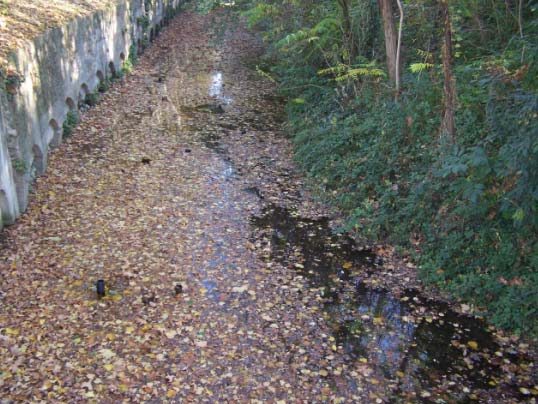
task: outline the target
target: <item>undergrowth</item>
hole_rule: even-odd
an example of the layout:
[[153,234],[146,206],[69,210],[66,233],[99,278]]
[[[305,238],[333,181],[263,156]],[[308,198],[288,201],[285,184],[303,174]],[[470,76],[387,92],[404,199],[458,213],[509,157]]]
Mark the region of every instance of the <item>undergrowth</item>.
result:
[[339,11],[334,2],[274,4],[260,1],[247,1],[244,14],[265,40],[268,46],[262,70],[278,81],[281,93],[288,97],[289,132],[296,146],[296,159],[307,172],[318,195],[347,214],[346,229],[372,241],[383,240],[398,246],[400,253],[413,256],[419,265],[421,278],[429,284],[443,289],[487,315],[494,324],[515,332],[538,335],[538,149],[538,46],[538,32],[533,9],[524,13],[524,35],[520,35],[511,20],[500,20],[503,11],[490,4],[496,17],[483,23],[496,24],[498,35],[486,47],[478,47],[478,33],[470,29],[463,3],[453,6],[456,53],[454,68],[457,84],[456,141],[445,138],[440,130],[443,113],[443,78],[438,54],[424,49],[436,27],[429,16],[435,11],[425,8],[407,16],[405,34],[408,39],[401,94],[397,102],[382,66],[383,36],[375,25],[376,2],[363,1],[351,11],[359,50],[353,56],[343,42]]
[[62,126],[63,130],[63,137],[64,139],[68,138],[72,135],[74,130],[78,124],[79,120],[79,116],[78,111],[68,111],[65,121],[64,121]]

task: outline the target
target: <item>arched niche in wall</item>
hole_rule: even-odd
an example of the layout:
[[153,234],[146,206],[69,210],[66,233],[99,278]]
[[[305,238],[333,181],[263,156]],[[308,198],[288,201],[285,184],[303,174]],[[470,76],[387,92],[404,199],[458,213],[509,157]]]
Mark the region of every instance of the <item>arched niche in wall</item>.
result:
[[115,78],[117,77],[117,71],[116,69],[113,61],[111,61],[108,66],[110,77]]
[[77,109],[77,107],[75,103],[72,98],[68,97],[66,100],[66,104],[69,110],[68,112],[72,111],[76,111]]
[[97,88],[100,93],[103,93],[107,91],[107,84],[105,76],[102,71],[98,70],[96,73],[99,83]]
[[44,157],[40,147],[38,145],[34,144],[32,148],[33,158],[31,173],[31,177],[34,178],[39,175],[43,174],[45,170],[44,161]]
[[62,130],[59,125],[55,119],[51,119],[49,123],[49,129],[50,137],[49,146],[52,148],[57,148],[61,144],[62,138]]
[[64,139],[72,135],[73,131],[77,124],[79,120],[79,112],[75,103],[71,98],[66,98],[66,104],[68,108],[67,112],[66,112],[64,120],[61,125],[62,127],[62,138]]
[[4,224],[10,224],[13,222],[13,218],[8,215],[9,209],[9,205],[5,190],[1,189],[0,192],[0,208],[1,222]]
[[90,93],[89,89],[87,85],[88,84],[83,83],[80,88],[78,98],[78,105],[79,109],[83,107],[87,104],[87,98]]

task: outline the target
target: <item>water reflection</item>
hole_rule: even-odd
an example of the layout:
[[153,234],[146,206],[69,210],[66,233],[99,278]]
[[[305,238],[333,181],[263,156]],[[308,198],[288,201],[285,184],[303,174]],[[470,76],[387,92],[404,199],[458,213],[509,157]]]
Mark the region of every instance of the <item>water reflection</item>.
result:
[[232,103],[232,98],[224,95],[223,90],[224,85],[223,82],[223,74],[220,70],[211,74],[211,81],[209,89],[209,95],[224,103],[228,105]]
[[222,95],[223,81],[223,77],[222,72],[217,72],[212,74],[211,82],[209,90],[209,95],[213,97],[218,97]]
[[[461,388],[486,389],[496,384],[500,376],[500,368],[487,361],[499,349],[483,321],[455,313],[445,304],[428,300],[409,290],[402,296],[396,297],[384,290],[369,288],[357,280],[366,273],[380,269],[375,267],[376,258],[369,252],[357,251],[350,237],[333,235],[326,219],[312,220],[299,217],[289,210],[269,205],[262,217],[254,218],[251,223],[258,228],[258,240],[264,249],[271,249],[271,258],[288,267],[295,267],[307,277],[313,287],[322,288],[328,322],[333,329],[337,343],[344,348],[344,353],[351,362],[361,362],[365,360],[385,377],[396,382],[402,395],[424,389],[439,390],[439,397],[459,399]],[[479,344],[480,350],[471,349],[468,342]]]

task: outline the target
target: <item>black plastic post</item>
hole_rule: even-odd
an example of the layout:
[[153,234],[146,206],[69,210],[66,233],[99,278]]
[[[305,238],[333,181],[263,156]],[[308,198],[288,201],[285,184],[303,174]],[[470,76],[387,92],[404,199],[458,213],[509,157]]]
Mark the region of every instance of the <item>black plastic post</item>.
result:
[[103,280],[98,280],[96,286],[97,295],[100,297],[104,297],[105,295],[105,281]]

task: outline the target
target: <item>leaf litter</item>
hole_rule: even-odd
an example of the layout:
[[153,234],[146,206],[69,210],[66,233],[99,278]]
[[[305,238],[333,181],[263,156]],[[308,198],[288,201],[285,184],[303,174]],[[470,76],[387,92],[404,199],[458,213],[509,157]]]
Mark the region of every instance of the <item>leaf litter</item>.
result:
[[[51,155],[48,173],[37,180],[30,208],[17,224],[5,230],[0,271],[0,387],[2,402],[283,402],[534,402],[538,391],[531,349],[517,338],[505,336],[473,317],[463,316],[417,292],[410,265],[402,272],[380,246],[360,246],[348,237],[333,235],[331,213],[312,199],[293,161],[293,148],[281,132],[282,106],[275,101],[275,87],[246,66],[263,52],[257,38],[226,12],[202,16],[186,12],[174,21],[143,55],[133,74],[111,88],[98,105],[86,112],[72,138]],[[96,299],[95,280],[106,279],[106,296]]]

